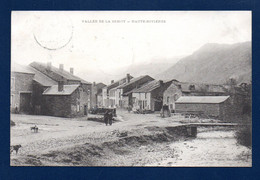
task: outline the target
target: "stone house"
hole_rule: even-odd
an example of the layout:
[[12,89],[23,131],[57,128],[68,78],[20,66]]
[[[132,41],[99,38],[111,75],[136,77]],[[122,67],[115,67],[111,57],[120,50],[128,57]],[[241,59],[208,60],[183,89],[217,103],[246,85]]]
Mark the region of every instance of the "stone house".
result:
[[[17,107],[19,112],[24,113],[37,114],[58,116],[62,116],[63,111],[54,113],[52,109],[56,109],[53,106],[55,101],[61,102],[61,98],[56,96],[62,92],[55,95],[47,94],[43,93],[49,90],[58,89],[58,84],[59,84],[65,87],[65,90],[73,88],[77,85],[82,89],[79,101],[80,106],[79,107],[81,113],[76,113],[72,112],[71,117],[75,115],[82,115],[82,112],[88,112],[86,111],[90,106],[91,84],[83,80],[78,77],[73,75],[73,71],[72,67],[70,73],[64,70],[62,65],[60,65],[60,69],[56,68],[49,63],[45,64],[36,62],[34,62],[29,65],[30,66],[12,65],[11,76],[11,111],[14,111],[15,107]],[[69,117],[69,114],[64,114],[63,117]],[[74,96],[74,94],[71,95]]]
[[[55,85],[52,85],[47,88],[56,87],[58,83],[60,83],[67,87],[69,87],[69,85],[73,85],[71,86],[74,87],[74,85],[78,85],[82,88],[82,92],[80,106],[80,111],[84,111],[85,109],[89,109],[91,106],[92,101],[91,103],[92,84],[74,75],[74,69],[70,67],[70,72],[68,72],[64,69],[64,65],[62,64],[59,65],[59,69],[51,65],[51,63],[43,64],[45,63],[35,62],[34,62],[28,65],[36,71],[42,74],[46,78],[42,78],[45,79],[43,80],[50,79],[55,82]],[[39,115],[40,114],[46,114],[50,115],[53,113],[54,117],[57,114],[52,112],[54,111],[48,112],[49,108],[46,108],[48,104],[48,99],[49,101],[52,97],[56,99],[58,99],[54,96],[51,96],[46,99],[47,95],[44,95],[45,100],[41,100],[43,104],[39,107],[34,109],[40,109]],[[41,82],[36,84],[35,89],[39,91],[35,96],[35,102],[37,102],[37,99],[41,99],[43,96],[42,91],[46,90],[46,86],[43,86]],[[69,116],[64,114],[64,118]],[[74,115],[79,115],[78,113],[74,113]]]
[[43,92],[44,101],[43,104],[44,114],[53,116],[66,117],[71,117],[82,116],[87,115],[87,110],[88,110],[84,93],[84,91],[80,84],[70,85],[65,85],[61,82],[60,81],[58,85],[54,85],[50,87]]
[[17,64],[12,64],[11,67],[10,96],[10,112],[14,112],[16,108],[19,112],[24,113],[31,113],[32,109],[32,98],[33,86],[34,72],[29,69],[28,67]]
[[181,96],[175,103],[175,109],[176,113],[193,114],[201,115],[222,120],[226,120],[230,115],[230,108],[231,104],[229,96]]
[[130,104],[132,107],[132,91],[139,88],[143,85],[155,79],[147,75],[146,75],[135,78],[131,79],[127,78],[128,80],[127,82],[117,87],[116,86],[115,95],[115,105],[118,107],[123,108],[127,108]]
[[158,80],[154,80],[152,81],[147,83],[141,87],[132,91],[132,95],[133,107],[135,109],[147,110],[156,111],[160,111],[162,107],[163,103],[163,93],[167,88],[170,84],[169,82],[165,83],[161,80],[157,81]]

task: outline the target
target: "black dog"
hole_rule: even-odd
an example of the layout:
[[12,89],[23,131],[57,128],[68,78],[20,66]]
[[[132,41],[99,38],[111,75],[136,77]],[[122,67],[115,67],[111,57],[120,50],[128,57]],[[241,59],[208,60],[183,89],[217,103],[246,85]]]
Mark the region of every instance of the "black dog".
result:
[[10,155],[15,149],[17,155],[19,148],[23,147],[19,144],[19,145],[10,146]]
[[36,125],[33,127],[31,127],[31,130],[35,130],[33,131],[37,133],[38,131],[38,127]]

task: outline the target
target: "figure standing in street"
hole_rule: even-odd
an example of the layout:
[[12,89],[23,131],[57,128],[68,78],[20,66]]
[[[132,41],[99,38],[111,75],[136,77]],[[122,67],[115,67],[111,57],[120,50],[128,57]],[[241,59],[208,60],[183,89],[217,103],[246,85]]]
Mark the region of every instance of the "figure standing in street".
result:
[[107,127],[107,124],[108,126],[109,116],[108,111],[106,111],[104,115],[104,121]]
[[109,121],[109,125],[112,125],[113,117],[113,115],[111,111],[108,116]]

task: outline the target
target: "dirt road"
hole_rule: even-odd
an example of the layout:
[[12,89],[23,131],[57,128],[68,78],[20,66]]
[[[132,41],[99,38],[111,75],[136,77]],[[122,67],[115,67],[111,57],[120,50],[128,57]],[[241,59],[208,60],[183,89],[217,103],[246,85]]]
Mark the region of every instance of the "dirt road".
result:
[[[19,155],[37,154],[54,150],[61,149],[65,147],[72,146],[76,144],[89,143],[98,143],[102,141],[109,141],[114,139],[115,137],[111,135],[114,132],[132,131],[132,129],[139,129],[140,132],[140,127],[153,126],[158,126],[175,125],[179,124],[179,123],[170,119],[161,119],[158,114],[154,115],[155,114],[149,115],[133,114],[123,111],[118,111],[118,117],[115,119],[119,120],[111,126],[105,126],[103,123],[92,121],[87,120],[87,118],[81,118],[69,119],[56,117],[44,116],[38,116],[24,115],[12,114],[11,118],[17,125],[11,128],[11,145],[21,144],[22,146],[19,152]],[[33,126],[36,125],[39,127],[39,132],[35,133],[29,129]]]

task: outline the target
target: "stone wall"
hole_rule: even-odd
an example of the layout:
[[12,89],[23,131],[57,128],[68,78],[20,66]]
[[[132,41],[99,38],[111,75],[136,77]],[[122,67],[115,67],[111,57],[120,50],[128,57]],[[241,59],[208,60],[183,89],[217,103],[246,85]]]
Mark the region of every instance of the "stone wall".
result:
[[44,101],[42,111],[45,115],[55,116],[62,117],[71,117],[71,96],[67,95],[68,96],[60,95],[44,95]]
[[33,114],[34,114],[38,115],[43,114],[42,109],[43,108],[42,105],[44,101],[42,93],[49,87],[45,87],[34,81],[33,82],[33,87],[32,98]]
[[223,115],[220,113],[220,104],[214,103],[216,104],[211,104],[193,103],[177,103],[175,104],[176,108],[176,112],[179,113],[184,113],[182,112],[190,113],[194,112],[195,113],[203,112],[205,114],[209,116],[212,116],[222,118],[219,116]]
[[[15,106],[17,105],[19,111],[20,107],[20,92],[32,92],[33,88],[32,83],[33,85],[33,82],[34,74],[21,73],[17,72],[13,72],[11,73],[11,77],[13,80],[13,85],[11,85],[10,100],[11,101],[10,104],[11,112],[14,112]],[[12,80],[11,81],[12,83]]]

